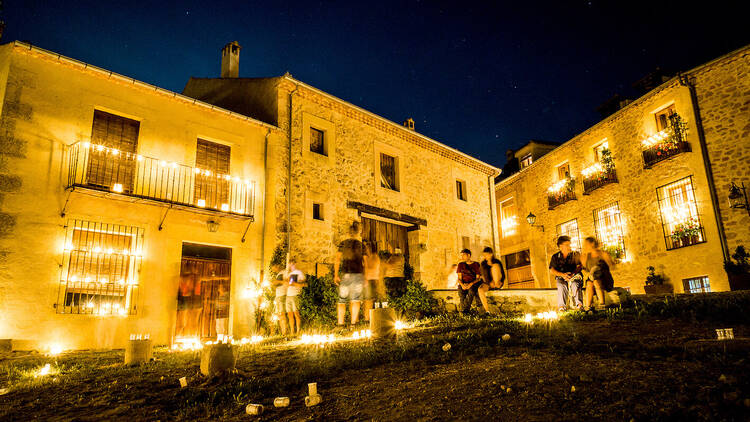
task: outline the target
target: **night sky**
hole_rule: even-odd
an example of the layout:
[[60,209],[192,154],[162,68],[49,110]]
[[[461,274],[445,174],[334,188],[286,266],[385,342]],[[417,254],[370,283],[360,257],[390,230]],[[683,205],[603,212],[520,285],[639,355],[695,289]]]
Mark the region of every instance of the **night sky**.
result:
[[631,94],[631,84],[658,66],[672,71],[685,70],[750,43],[747,2],[705,2],[701,7],[690,7],[696,1],[622,1],[497,2],[486,6],[472,6],[470,1],[445,3],[426,1],[315,2],[181,1],[178,8],[160,2],[78,1],[4,1],[2,16],[7,25],[2,41],[21,40],[180,93],[189,77],[218,77],[221,46],[234,39],[241,43],[240,77],[278,76],[288,71],[298,79],[397,122],[413,116],[417,131],[497,166],[504,164],[504,150],[522,146],[529,138],[563,142],[600,120],[595,108],[616,93]]

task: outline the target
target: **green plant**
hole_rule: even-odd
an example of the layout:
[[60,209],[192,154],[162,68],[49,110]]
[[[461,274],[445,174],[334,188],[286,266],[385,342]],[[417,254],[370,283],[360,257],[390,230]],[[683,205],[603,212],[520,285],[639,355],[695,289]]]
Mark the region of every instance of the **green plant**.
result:
[[[732,254],[731,258],[724,263],[724,267],[727,273],[733,274],[737,274],[750,273],[750,254],[745,250],[744,246],[740,245],[735,249],[735,253]],[[733,262],[732,257],[734,260]]]
[[620,259],[624,257],[624,250],[621,244],[604,244],[601,248],[605,251],[614,259]]
[[701,228],[696,218],[691,218],[681,223],[677,224],[673,230],[671,236],[673,240],[677,240],[681,239],[686,238],[696,237],[700,235],[700,230]]
[[399,297],[390,299],[391,305],[408,317],[412,317],[419,316],[431,313],[436,301],[431,294],[420,281],[414,280],[407,280],[405,293]]
[[605,173],[611,171],[614,167],[614,163],[613,158],[611,152],[608,148],[601,149],[601,157],[600,161]]
[[647,269],[649,273],[648,274],[645,284],[648,285],[660,285],[664,284],[665,280],[666,279],[662,276],[664,275],[656,274],[655,272],[655,268],[652,266],[648,266]]
[[300,315],[304,323],[309,326],[329,326],[335,324],[336,318],[336,304],[338,297],[337,287],[332,279],[332,275],[328,275],[323,277],[318,277],[311,275],[307,275],[307,286],[302,289],[300,293]]

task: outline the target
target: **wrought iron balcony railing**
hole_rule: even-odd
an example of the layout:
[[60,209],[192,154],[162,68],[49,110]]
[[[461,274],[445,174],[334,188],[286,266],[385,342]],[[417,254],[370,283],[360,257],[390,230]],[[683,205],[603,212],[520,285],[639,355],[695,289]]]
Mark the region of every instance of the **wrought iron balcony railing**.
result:
[[663,143],[657,143],[643,150],[644,168],[649,168],[659,162],[667,159],[684,152],[690,152],[691,148],[689,143],[684,141],[677,141],[679,142]]
[[583,183],[583,194],[588,195],[595,190],[608,184],[613,183],[617,183],[618,181],[615,169],[614,168],[593,174],[588,177],[584,178]]
[[687,141],[687,135],[688,131],[686,123],[678,114],[675,113],[669,116],[669,126],[663,130],[642,141],[643,147],[643,152],[644,168],[649,168],[659,162],[667,159],[681,153],[691,151],[690,145]]
[[562,204],[571,200],[576,200],[575,189],[575,179],[571,178],[566,178],[556,183],[548,189],[548,209],[551,210]]
[[97,191],[156,201],[197,210],[205,210],[240,217],[253,217],[255,182],[180,164],[140,155],[86,142],[77,142],[69,148],[68,163],[67,188],[80,187]]

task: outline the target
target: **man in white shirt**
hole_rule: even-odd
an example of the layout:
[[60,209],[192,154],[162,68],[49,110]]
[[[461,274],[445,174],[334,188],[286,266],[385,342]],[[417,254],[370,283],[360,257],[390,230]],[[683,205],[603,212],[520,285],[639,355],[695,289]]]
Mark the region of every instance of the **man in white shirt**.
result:
[[287,285],[285,306],[289,321],[290,333],[297,336],[300,332],[301,326],[301,321],[299,309],[299,294],[302,288],[307,285],[306,281],[306,277],[303,272],[296,268],[296,262],[290,258],[288,269],[284,272],[284,280]]

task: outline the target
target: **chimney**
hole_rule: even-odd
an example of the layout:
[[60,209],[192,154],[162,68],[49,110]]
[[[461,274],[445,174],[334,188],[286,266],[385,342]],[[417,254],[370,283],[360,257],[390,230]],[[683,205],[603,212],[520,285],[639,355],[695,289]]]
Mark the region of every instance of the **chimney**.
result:
[[237,78],[239,71],[239,55],[241,47],[237,41],[226,44],[221,51],[222,55],[221,62],[221,78]]
[[415,130],[414,120],[412,118],[408,118],[403,122],[403,126],[411,130]]

